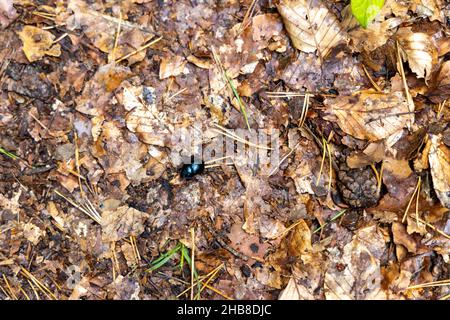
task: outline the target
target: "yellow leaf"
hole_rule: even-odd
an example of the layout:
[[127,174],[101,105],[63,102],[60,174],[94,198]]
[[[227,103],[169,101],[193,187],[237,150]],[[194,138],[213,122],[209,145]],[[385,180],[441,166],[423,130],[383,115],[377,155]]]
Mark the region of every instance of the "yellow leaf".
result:
[[59,44],[54,44],[53,41],[55,37],[51,32],[32,26],[25,26],[18,34],[23,43],[23,50],[28,60],[32,62],[39,60],[46,55],[49,55],[58,57],[61,53],[61,49]]

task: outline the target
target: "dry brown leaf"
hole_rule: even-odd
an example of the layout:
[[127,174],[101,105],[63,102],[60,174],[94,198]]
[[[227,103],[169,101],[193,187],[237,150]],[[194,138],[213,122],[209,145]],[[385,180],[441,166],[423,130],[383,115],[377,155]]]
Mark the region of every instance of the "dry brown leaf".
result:
[[386,3],[381,11],[375,19],[365,28],[361,27],[351,11],[350,5],[343,9],[341,13],[343,18],[342,23],[343,30],[348,32],[348,36],[351,45],[356,51],[360,52],[365,51],[370,52],[384,45],[393,34],[396,29],[402,22],[402,18],[398,17],[394,17],[384,20],[385,16],[390,15],[388,2],[392,1],[386,1]]
[[205,69],[210,69],[211,67],[211,60],[197,58],[196,56],[192,55],[191,55],[187,57],[187,61],[195,65],[200,68]]
[[310,300],[314,299],[314,295],[313,297],[307,290],[304,290],[303,286],[298,285],[296,280],[292,277],[289,281],[288,284],[283,290],[280,294],[279,298],[277,299],[282,300]]
[[269,243],[260,243],[259,237],[255,235],[251,235],[245,232],[240,224],[236,223],[231,228],[230,233],[228,236],[231,241],[230,246],[248,257],[254,257],[262,259],[266,253],[269,247]]
[[414,253],[417,251],[417,245],[412,236],[407,233],[406,228],[402,223],[398,222],[394,222],[392,225],[392,230],[394,243],[398,245],[403,245],[409,252]]
[[445,16],[443,10],[440,9],[443,8],[443,0],[413,0],[410,5],[410,9],[418,15],[421,16],[428,17],[432,21],[437,20],[444,23]]
[[299,257],[303,254],[312,253],[311,237],[311,233],[310,229],[304,220],[300,220],[297,226],[293,229],[291,231],[288,238],[288,252],[289,256],[295,257]]
[[336,121],[341,129],[346,133],[356,138],[374,141],[386,138],[397,131],[405,127],[414,120],[414,115],[409,112],[407,101],[404,97],[402,92],[384,93],[375,93],[367,91],[357,93],[352,96],[342,96],[338,98],[326,99],[325,103],[329,115],[325,116],[325,120]]
[[403,50],[404,53],[403,60],[407,60],[412,71],[420,78],[424,78],[427,82],[430,78],[433,66],[437,63],[438,53],[430,35],[423,33],[413,33],[410,28],[401,28],[397,33],[397,37],[399,44]]
[[170,135],[170,131],[166,128],[165,113],[158,110],[156,103],[156,94],[155,89],[151,87],[133,86],[128,83],[124,83],[122,95],[119,98],[127,111],[130,111],[126,117],[127,128],[136,134],[142,142],[153,145],[161,146],[165,146],[168,135]]
[[323,299],[323,297],[318,289],[322,287],[324,274],[327,264],[322,254],[318,253],[308,254],[302,255],[302,261],[299,260],[292,268],[292,276],[284,290],[280,293],[279,300],[304,300]]
[[[109,53],[109,63],[114,59],[117,59],[137,50],[153,38],[154,34],[137,24],[101,13],[91,9],[92,6],[82,1],[69,1],[67,5],[68,11],[74,12],[69,18],[64,17],[68,30],[82,29],[84,34],[91,40],[94,45],[103,52]],[[126,59],[129,65],[144,59],[146,55],[146,50],[142,50]],[[118,39],[116,48],[114,49],[119,22],[121,32]]]
[[324,285],[325,295],[328,300],[361,300],[386,299],[385,293],[381,287],[382,275],[381,277],[380,260],[381,256],[385,249],[385,242],[383,236],[379,231],[376,225],[372,225],[363,229],[358,230],[351,242],[345,245],[342,255],[337,249],[330,252],[331,267],[326,272]]
[[277,7],[279,12],[282,17],[287,31],[292,41],[294,47],[304,52],[309,53],[316,52],[321,58],[325,58],[334,47],[345,40],[345,34],[342,29],[339,21],[336,17],[326,6],[321,0],[282,0]]
[[261,283],[265,285],[269,286],[273,288],[280,289],[282,288],[282,280],[280,272],[274,271],[268,266],[263,266],[262,268],[258,268],[255,272],[255,278]]
[[39,60],[46,55],[54,56],[59,57],[61,53],[61,48],[59,44],[54,44],[53,39],[54,41],[55,37],[51,32],[32,26],[25,26],[18,34],[23,44],[23,50],[28,60],[32,62]]
[[279,220],[271,219],[263,218],[265,219],[261,219],[260,230],[260,235],[265,238],[267,239],[271,239],[272,240],[277,238],[285,232],[286,228],[283,223],[282,224]]
[[293,165],[289,166],[286,172],[287,176],[293,179],[297,192],[300,194],[308,193],[326,197],[328,185],[330,179],[329,172],[329,165],[328,160],[324,162],[324,166],[320,177],[320,181],[318,181],[320,169],[320,166],[322,155],[316,144],[310,140],[304,140],[300,146],[295,149],[294,160]]
[[382,161],[385,156],[385,146],[383,142],[372,142],[361,152],[355,153],[347,157],[346,161],[348,166],[351,168],[361,168],[366,166],[372,164]]
[[405,179],[409,177],[413,172],[411,169],[409,165],[408,160],[404,159],[400,159],[400,160],[389,157],[388,157],[384,159],[384,170],[390,174],[391,175],[398,179]]
[[56,221],[57,226],[63,230],[65,230],[65,229],[67,225],[67,218],[65,214],[59,210],[58,209],[56,205],[53,201],[49,201],[47,205],[47,211],[52,218]]
[[130,236],[139,236],[144,230],[144,223],[149,216],[147,213],[135,209],[125,205],[119,207],[115,210],[105,210],[102,214],[102,240],[105,242],[117,241]]
[[22,193],[22,189],[19,189],[14,195],[11,199],[9,199],[4,196],[0,193],[0,207],[4,210],[8,210],[13,214],[18,214],[20,209],[19,199]]
[[182,74],[184,72],[187,62],[183,57],[179,56],[167,56],[162,59],[162,60],[160,64],[159,79],[164,79],[173,76],[175,77]]
[[436,77],[436,82],[433,87],[434,87],[430,93],[430,99],[435,103],[440,103],[445,100],[450,98],[450,61],[445,61],[442,65]]
[[81,96],[76,99],[77,104],[76,109],[80,112],[94,116],[98,116],[104,114],[104,106],[111,104],[112,91],[116,89],[123,81],[131,76],[131,72],[130,69],[124,66],[113,63],[100,66],[94,76],[87,82],[86,82]]
[[431,141],[431,146],[429,154],[429,160],[434,189],[437,195],[441,202],[446,208],[450,208],[450,150],[442,141],[442,135],[431,135],[430,139]]
[[41,238],[45,236],[45,231],[41,229],[37,226],[34,224],[30,222],[29,222],[23,225],[23,234],[26,239],[35,245],[37,245],[41,239]]

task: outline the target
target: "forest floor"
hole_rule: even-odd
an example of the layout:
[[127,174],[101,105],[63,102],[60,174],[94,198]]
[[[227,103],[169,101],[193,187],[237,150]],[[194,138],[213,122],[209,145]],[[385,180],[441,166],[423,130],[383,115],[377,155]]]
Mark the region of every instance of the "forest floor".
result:
[[[365,29],[354,19],[348,1],[258,0],[118,0],[0,1],[0,299],[448,299],[450,278],[450,106],[450,5],[442,0],[385,1],[384,7]],[[185,163],[193,156],[204,156],[196,167]]]

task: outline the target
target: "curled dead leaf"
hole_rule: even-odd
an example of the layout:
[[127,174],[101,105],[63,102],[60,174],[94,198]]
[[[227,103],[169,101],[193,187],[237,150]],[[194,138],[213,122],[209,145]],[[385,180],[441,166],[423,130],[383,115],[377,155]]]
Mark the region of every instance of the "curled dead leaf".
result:
[[431,141],[431,146],[429,154],[429,160],[434,189],[438,197],[441,202],[446,208],[450,208],[450,150],[442,141],[442,135],[431,135],[430,139]]
[[423,33],[413,33],[410,28],[401,28],[397,33],[397,38],[400,46],[403,50],[404,53],[403,60],[407,60],[412,71],[420,78],[424,78],[427,82],[430,78],[433,66],[437,63],[438,53],[430,35]]
[[415,253],[417,249],[417,245],[412,236],[407,233],[406,228],[402,223],[398,222],[394,222],[392,225],[392,230],[394,243],[398,245],[402,245],[410,252]]

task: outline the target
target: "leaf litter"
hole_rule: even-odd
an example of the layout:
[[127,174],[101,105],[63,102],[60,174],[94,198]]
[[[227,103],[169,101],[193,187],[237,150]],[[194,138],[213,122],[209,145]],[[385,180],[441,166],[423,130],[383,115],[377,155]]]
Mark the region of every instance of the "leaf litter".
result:
[[[448,299],[450,232],[450,151],[449,8],[445,1],[376,1],[377,11],[369,12],[343,1],[301,0],[218,2],[168,1],[42,1],[33,5],[27,1],[2,0],[0,8],[0,299]],[[188,180],[179,177],[183,157],[190,157],[202,145],[208,148],[225,142],[244,152],[233,158],[214,155],[204,171]],[[205,133],[200,144],[187,147],[173,139],[181,129]],[[255,129],[268,133],[276,130],[276,141],[254,141],[249,135]],[[257,161],[277,154],[272,169]]]

